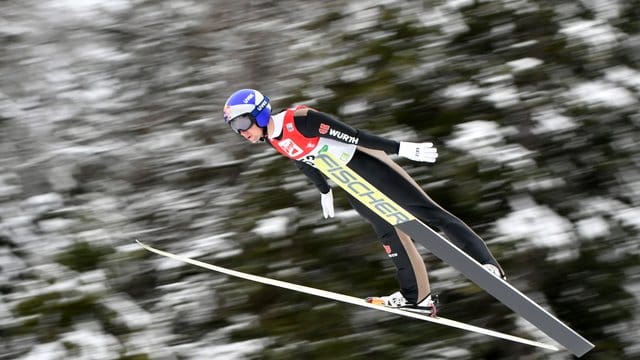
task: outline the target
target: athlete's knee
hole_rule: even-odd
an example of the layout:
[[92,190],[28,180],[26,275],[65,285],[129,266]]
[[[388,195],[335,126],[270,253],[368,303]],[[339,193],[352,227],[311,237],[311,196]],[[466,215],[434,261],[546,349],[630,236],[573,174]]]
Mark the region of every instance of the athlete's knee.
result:
[[393,239],[393,237],[397,237],[396,231],[394,227],[388,223],[380,219],[379,221],[375,221],[371,222],[371,224],[377,237],[384,242],[385,239]]
[[395,229],[391,228],[392,229],[385,229],[381,231],[377,232],[378,238],[384,242],[388,242],[390,240],[394,240],[398,237],[397,236]]
[[449,213],[443,210],[434,210],[426,211],[422,212],[420,218],[428,225],[440,229],[444,229],[457,226],[464,225],[460,219]]

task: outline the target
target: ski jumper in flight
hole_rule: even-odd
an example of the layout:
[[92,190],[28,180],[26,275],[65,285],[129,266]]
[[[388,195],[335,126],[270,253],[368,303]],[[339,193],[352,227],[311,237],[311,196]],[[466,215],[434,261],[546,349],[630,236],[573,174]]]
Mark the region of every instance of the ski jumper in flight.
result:
[[[432,228],[440,231],[454,244],[498,277],[505,278],[504,272],[482,239],[465,223],[433,201],[409,175],[397,164],[391,160],[387,154],[395,154],[416,161],[434,163],[437,157],[437,152],[432,143],[414,143],[387,139],[350,126],[326,114],[304,106],[297,106],[272,115],[269,99],[256,90],[244,89],[233,93],[224,105],[224,121],[236,132],[252,143],[266,141],[283,155],[294,160],[298,168],[313,182],[320,192],[324,218],[334,216],[332,191],[323,174],[314,167],[314,160],[319,152],[331,149],[332,153],[354,171],[406,210]],[[395,307],[406,307],[429,310],[434,308],[426,267],[422,258],[411,239],[347,193],[349,204],[372,225],[386,252],[396,267],[400,290],[388,296],[367,298],[368,301]]]

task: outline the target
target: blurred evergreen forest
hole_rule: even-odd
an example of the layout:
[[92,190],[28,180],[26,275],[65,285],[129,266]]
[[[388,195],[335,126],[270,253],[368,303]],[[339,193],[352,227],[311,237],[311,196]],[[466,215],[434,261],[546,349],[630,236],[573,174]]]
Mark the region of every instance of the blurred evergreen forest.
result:
[[[292,163],[264,145],[249,145],[223,125],[222,107],[229,93],[252,86],[270,97],[275,109],[305,103],[353,125],[397,140],[434,141],[441,154],[434,166],[397,159],[436,201],[465,221],[484,238],[509,275],[509,281],[597,345],[584,359],[639,359],[640,231],[640,110],[640,1],[503,0],[339,1],[316,3],[289,1],[84,1],[4,1],[0,5],[0,337],[0,359],[570,359],[568,352],[554,354],[453,329],[418,322],[227,277],[144,252],[133,240],[233,269],[360,297],[391,294],[397,288],[393,269],[371,228],[351,210],[340,190],[335,190],[337,218],[323,220],[318,193]],[[423,248],[433,289],[440,294],[442,316],[545,342],[544,336]]]

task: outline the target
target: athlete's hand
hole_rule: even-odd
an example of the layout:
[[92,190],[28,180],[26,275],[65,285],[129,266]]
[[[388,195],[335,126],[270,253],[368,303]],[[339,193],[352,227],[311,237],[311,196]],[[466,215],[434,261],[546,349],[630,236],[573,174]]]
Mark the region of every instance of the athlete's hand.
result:
[[407,158],[414,161],[433,163],[435,163],[438,156],[437,150],[431,142],[420,143],[416,143],[401,141],[398,153],[399,156]]
[[333,199],[332,190],[330,189],[328,193],[325,194],[321,194],[321,201],[323,213],[323,215],[325,219],[334,217],[334,210]]

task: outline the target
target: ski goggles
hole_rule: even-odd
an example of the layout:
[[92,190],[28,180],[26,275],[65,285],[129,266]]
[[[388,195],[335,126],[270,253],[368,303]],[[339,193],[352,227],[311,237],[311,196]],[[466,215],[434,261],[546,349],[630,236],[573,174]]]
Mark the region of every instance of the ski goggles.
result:
[[250,114],[243,114],[245,115],[240,115],[234,118],[228,122],[229,125],[233,131],[239,134],[243,131],[247,131],[248,129],[252,127],[255,122],[253,118]]

